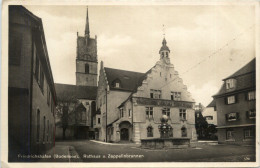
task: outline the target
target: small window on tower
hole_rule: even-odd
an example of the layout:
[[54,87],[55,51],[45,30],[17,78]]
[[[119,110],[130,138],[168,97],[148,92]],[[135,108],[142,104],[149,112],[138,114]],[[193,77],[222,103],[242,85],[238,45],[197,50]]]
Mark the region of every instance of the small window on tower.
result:
[[168,52],[166,52],[166,56],[168,59]]
[[89,74],[89,64],[86,63],[85,66],[85,73]]

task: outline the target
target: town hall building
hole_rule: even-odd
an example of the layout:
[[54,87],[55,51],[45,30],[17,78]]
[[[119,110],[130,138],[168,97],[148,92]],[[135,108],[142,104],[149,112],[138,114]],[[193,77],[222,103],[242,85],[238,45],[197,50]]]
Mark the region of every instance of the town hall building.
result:
[[109,142],[130,141],[140,144],[140,140],[146,138],[159,138],[160,134],[158,128],[162,115],[167,115],[169,120],[168,122],[172,127],[170,137],[177,138],[185,137],[195,141],[196,139],[194,100],[187,90],[187,86],[183,84],[183,80],[179,76],[173,65],[170,61],[170,50],[167,45],[165,37],[162,42],[162,46],[159,53],[160,58],[152,68],[145,73],[122,70],[104,67],[103,62],[101,62],[96,101],[99,121],[95,127],[97,137],[96,139]]

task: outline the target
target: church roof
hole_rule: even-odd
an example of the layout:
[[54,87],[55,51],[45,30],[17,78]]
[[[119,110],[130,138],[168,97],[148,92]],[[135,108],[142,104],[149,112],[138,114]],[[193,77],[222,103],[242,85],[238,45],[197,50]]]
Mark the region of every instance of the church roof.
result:
[[[106,75],[110,89],[119,90],[132,91],[130,92],[134,91],[140,81],[140,79],[146,74],[138,72],[130,71],[123,70],[110,68],[104,67]],[[114,84],[114,81],[119,81],[121,86],[119,87],[121,88],[115,88]]]
[[79,99],[84,99],[95,100],[97,95],[97,87],[95,86],[80,86],[67,84],[63,84],[55,83],[55,85],[58,101],[62,101],[72,99],[70,98]]

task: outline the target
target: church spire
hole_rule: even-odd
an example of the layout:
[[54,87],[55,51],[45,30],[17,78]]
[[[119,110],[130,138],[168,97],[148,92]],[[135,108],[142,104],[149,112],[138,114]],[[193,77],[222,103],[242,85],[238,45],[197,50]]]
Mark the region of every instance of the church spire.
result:
[[89,38],[89,33],[90,33],[89,29],[89,25],[88,12],[88,7],[87,10],[87,14],[86,19],[85,32],[85,36],[88,36]]

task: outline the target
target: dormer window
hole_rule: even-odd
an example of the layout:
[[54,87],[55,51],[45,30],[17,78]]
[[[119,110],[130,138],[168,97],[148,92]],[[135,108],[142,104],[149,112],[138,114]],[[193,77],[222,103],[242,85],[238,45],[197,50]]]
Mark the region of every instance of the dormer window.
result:
[[121,81],[119,79],[115,79],[112,83],[112,86],[116,88],[121,88],[122,86],[121,85]]
[[230,79],[226,80],[226,89],[231,89],[235,87],[235,79]]

